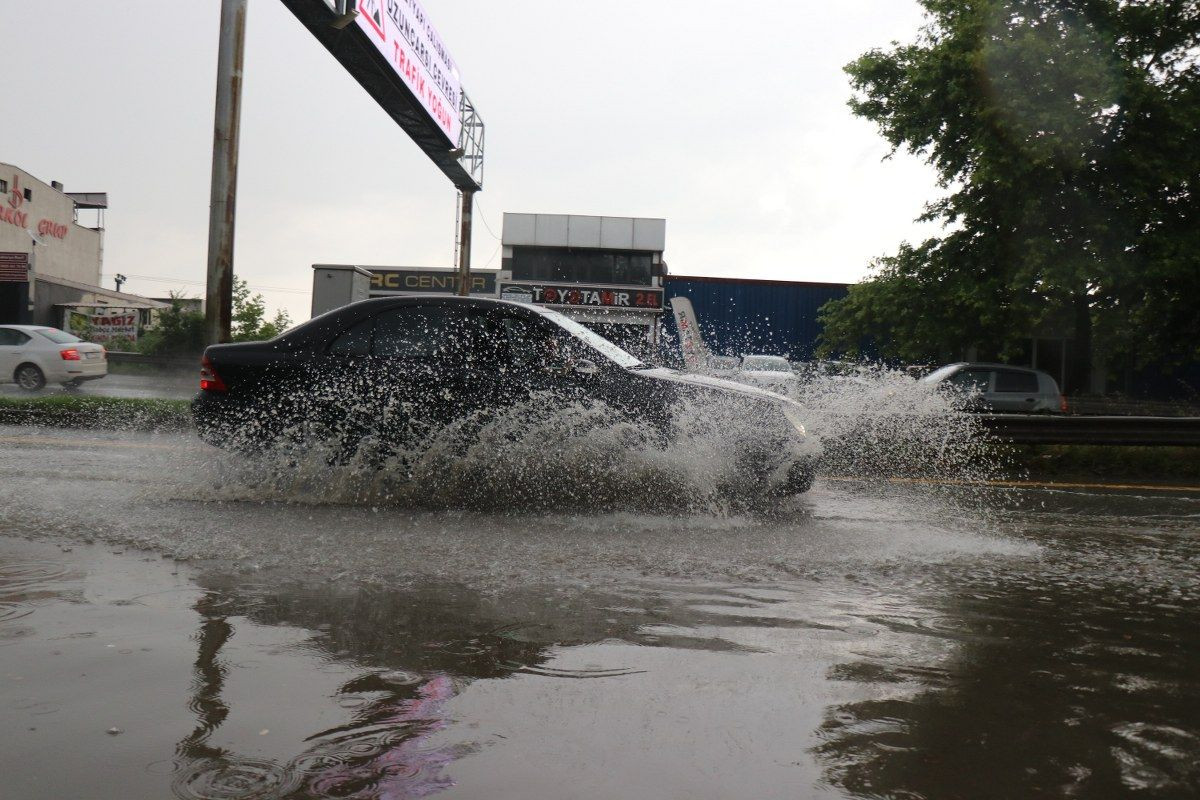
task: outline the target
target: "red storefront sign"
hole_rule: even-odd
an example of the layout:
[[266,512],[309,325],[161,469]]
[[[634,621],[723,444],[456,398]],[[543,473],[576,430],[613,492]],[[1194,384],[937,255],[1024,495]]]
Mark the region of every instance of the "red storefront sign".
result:
[[[21,210],[25,202],[24,194],[19,185],[19,176],[14,174],[12,180],[12,188],[8,195],[6,205],[0,207],[0,221],[26,230],[30,229],[28,211]],[[60,223],[44,218],[37,222],[36,231],[39,236],[64,239],[70,229],[66,223]]]
[[638,310],[658,312],[663,308],[663,289],[650,286],[598,286],[574,284],[543,284],[530,282],[510,283],[506,282],[501,285],[501,297],[506,291],[525,290],[531,294],[530,302],[550,306],[585,307]]

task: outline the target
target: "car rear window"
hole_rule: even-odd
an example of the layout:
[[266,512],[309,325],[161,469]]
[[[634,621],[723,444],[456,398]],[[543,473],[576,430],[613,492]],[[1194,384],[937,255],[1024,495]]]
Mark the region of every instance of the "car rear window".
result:
[[0,345],[7,346],[18,346],[23,344],[31,338],[20,331],[14,329],[0,328]]
[[370,352],[371,336],[374,325],[374,318],[369,318],[358,323],[334,339],[329,348],[329,352],[334,355],[351,356],[367,356]]
[[37,328],[36,332],[55,343],[60,344],[76,343],[84,341],[81,338],[57,329],[49,328]]
[[998,370],[997,374],[995,392],[1035,394],[1039,392],[1037,374],[1030,372],[1007,370]]

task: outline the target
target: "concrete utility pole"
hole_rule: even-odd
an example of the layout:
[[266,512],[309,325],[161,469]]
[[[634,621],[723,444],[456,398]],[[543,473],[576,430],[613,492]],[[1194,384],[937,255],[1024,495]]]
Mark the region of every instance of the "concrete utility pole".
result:
[[459,254],[458,273],[459,277],[458,294],[462,296],[469,296],[471,284],[470,269],[470,260],[472,224],[473,191],[463,190],[460,193],[460,209]]
[[221,5],[216,91],[205,314],[205,339],[208,344],[227,342],[231,339],[233,256],[241,96],[243,77],[244,45],[247,0],[222,0]]

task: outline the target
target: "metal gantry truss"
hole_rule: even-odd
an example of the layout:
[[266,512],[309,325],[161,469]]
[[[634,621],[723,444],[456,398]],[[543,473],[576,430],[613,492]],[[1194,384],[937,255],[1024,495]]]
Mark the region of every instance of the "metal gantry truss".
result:
[[460,94],[460,112],[461,128],[459,138],[458,149],[461,153],[459,159],[466,171],[480,189],[482,188],[483,178],[485,139],[485,124],[464,90]]

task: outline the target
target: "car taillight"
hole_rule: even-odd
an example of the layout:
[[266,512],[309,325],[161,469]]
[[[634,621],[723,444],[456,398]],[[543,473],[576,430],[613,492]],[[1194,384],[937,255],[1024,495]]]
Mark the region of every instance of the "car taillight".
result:
[[67,361],[80,361],[80,356],[78,350],[74,348],[68,348],[60,351],[61,359]]
[[212,363],[208,357],[204,356],[202,360],[200,376],[200,389],[210,391],[228,391],[227,386],[216,371]]
[[1063,413],[1069,413],[1069,408],[1068,403],[1065,395],[1060,395],[1060,411]]

